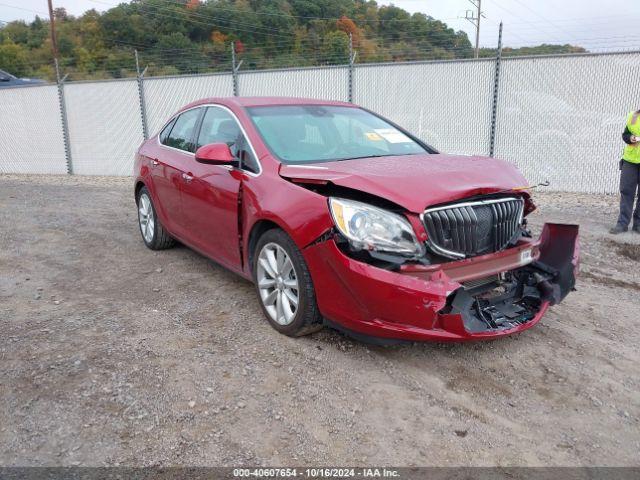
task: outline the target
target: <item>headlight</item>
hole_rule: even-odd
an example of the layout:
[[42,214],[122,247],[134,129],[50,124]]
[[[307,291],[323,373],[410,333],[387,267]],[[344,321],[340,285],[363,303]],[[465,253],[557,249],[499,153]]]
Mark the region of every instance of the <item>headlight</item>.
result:
[[339,231],[346,237],[354,248],[362,250],[371,250],[415,257],[422,256],[425,252],[422,244],[418,242],[411,225],[404,217],[386,210],[356,201],[336,198],[330,198],[329,203],[334,222]]

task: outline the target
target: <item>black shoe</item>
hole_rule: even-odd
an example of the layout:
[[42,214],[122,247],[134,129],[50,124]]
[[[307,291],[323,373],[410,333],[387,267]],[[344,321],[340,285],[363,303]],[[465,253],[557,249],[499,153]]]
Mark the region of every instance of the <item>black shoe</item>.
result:
[[627,232],[628,229],[625,227],[618,225],[609,230],[609,233],[615,235]]
[[633,232],[640,234],[640,225],[634,225],[634,227],[632,229]]

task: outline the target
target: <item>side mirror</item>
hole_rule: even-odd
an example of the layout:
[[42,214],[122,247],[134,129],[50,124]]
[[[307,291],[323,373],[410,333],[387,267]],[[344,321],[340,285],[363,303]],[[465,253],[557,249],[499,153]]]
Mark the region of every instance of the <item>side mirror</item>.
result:
[[211,143],[213,144],[208,144],[201,147],[195,152],[195,160],[201,163],[222,165],[227,164],[232,164],[237,161],[237,160],[232,153],[228,145],[224,143]]

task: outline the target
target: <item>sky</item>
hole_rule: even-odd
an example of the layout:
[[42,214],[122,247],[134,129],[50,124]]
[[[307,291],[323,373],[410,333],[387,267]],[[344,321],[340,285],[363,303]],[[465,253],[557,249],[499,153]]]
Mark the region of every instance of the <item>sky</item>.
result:
[[[593,51],[606,51],[636,49],[640,50],[640,0],[634,0],[579,0],[482,0],[482,8],[485,18],[481,19],[480,46],[495,47],[497,43],[499,22],[504,21],[503,46],[514,47],[547,43],[579,45]],[[467,0],[378,0],[379,4],[387,5],[392,3],[411,12],[422,12],[443,21],[456,30],[465,30],[473,43],[475,39],[475,27],[463,18],[466,11],[476,8]],[[0,21],[10,21],[18,19],[32,20],[36,14],[47,17],[47,0],[0,0]],[[89,9],[104,10],[118,3],[118,0],[53,0],[55,7],[65,7],[70,14],[78,15]]]

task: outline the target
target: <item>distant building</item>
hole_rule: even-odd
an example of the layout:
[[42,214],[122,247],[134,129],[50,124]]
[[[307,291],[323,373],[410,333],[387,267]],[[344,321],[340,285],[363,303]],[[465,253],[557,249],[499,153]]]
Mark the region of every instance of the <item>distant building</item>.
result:
[[22,78],[18,78],[0,69],[0,88],[14,86],[27,85],[31,85],[35,84],[46,83],[42,80],[38,79]]

